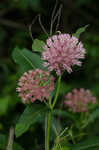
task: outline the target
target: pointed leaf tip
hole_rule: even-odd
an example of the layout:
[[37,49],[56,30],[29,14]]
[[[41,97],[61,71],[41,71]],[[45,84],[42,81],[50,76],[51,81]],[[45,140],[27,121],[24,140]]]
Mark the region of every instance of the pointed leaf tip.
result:
[[74,36],[78,38],[80,37],[81,33],[85,32],[86,29],[89,25],[90,24],[86,25],[85,26],[78,29],[73,35]]

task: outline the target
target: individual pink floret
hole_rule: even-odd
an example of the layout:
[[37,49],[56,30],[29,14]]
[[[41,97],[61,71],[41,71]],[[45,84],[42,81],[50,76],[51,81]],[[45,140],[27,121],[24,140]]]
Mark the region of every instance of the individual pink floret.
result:
[[49,69],[49,71],[55,70],[57,75],[59,75],[65,70],[66,70],[70,73],[72,72],[72,68],[71,67],[75,65],[81,66],[81,61],[79,61],[79,59],[83,59],[85,56],[85,49],[83,48],[83,44],[80,42],[79,42],[77,38],[68,34],[61,34],[57,35],[54,35],[51,37],[47,39],[46,44],[43,48],[44,48],[44,50],[42,54],[42,59],[46,61],[45,63],[44,61],[44,66],[48,67]]
[[65,97],[65,102],[63,103],[67,104],[65,105],[72,109],[73,112],[87,112],[88,110],[88,104],[96,104],[96,97],[93,97],[91,94],[90,90],[86,90],[82,88],[80,90],[76,89],[73,89],[71,93],[68,93]]
[[19,97],[23,98],[22,99],[22,102],[25,103],[33,102],[37,100],[43,101],[44,99],[48,99],[49,97],[50,92],[54,90],[54,77],[52,76],[50,76],[49,72],[46,72],[40,69],[35,69],[37,70],[31,70],[26,73],[26,71],[24,74],[19,80],[17,89],[16,89],[19,93]]

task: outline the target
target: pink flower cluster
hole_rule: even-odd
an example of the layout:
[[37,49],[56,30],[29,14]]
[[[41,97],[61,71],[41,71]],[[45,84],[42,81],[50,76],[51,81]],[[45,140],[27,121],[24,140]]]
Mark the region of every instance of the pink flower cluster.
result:
[[25,103],[33,102],[37,100],[43,101],[45,97],[46,100],[47,98],[48,100],[50,91],[53,91],[54,87],[54,77],[52,76],[50,76],[49,72],[46,72],[42,70],[38,69],[34,70],[30,70],[27,74],[26,71],[24,74],[19,80],[18,86],[16,90],[19,92],[19,97],[21,97],[24,104]]
[[87,112],[88,110],[88,104],[96,104],[96,97],[93,97],[91,94],[90,90],[86,90],[82,88],[80,90],[74,89],[73,88],[72,92],[67,94],[66,97],[65,103],[68,107],[72,109],[73,112]]
[[59,75],[65,70],[67,70],[70,74],[72,71],[71,66],[72,66],[76,65],[81,66],[81,61],[80,63],[79,59],[83,59],[85,55],[85,49],[83,48],[83,44],[80,42],[79,42],[77,38],[68,34],[60,34],[58,35],[54,35],[51,37],[47,39],[46,44],[44,47],[44,50],[42,54],[42,59],[46,61],[45,63],[44,61],[44,66],[48,66],[49,70],[50,71],[55,70],[57,75]]

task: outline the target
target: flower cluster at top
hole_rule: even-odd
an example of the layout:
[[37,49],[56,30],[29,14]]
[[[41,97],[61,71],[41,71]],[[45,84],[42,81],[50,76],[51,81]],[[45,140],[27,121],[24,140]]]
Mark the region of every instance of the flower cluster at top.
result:
[[79,59],[83,59],[85,56],[85,49],[83,48],[83,44],[80,42],[79,42],[77,38],[68,34],[60,34],[58,35],[54,35],[51,37],[47,39],[46,44],[43,48],[44,50],[42,54],[42,59],[46,61],[45,63],[44,61],[44,66],[47,66],[49,69],[49,71],[55,70],[57,75],[59,75],[65,70],[67,70],[70,74],[72,71],[71,67],[75,65],[81,66],[81,61],[80,63]]
[[93,97],[91,94],[90,90],[86,90],[82,88],[80,90],[74,89],[73,88],[72,92],[67,94],[65,98],[66,98],[65,101],[66,106],[67,106],[72,109],[73,112],[87,112],[88,110],[88,104],[96,104],[96,97]]
[[49,97],[50,91],[53,91],[54,87],[54,77],[52,76],[50,76],[49,72],[46,72],[42,70],[38,69],[34,70],[30,70],[27,74],[26,71],[24,74],[19,80],[18,86],[16,90],[19,92],[19,97],[21,97],[24,104],[25,103],[33,102],[37,100],[43,101],[45,99],[43,98],[48,99]]

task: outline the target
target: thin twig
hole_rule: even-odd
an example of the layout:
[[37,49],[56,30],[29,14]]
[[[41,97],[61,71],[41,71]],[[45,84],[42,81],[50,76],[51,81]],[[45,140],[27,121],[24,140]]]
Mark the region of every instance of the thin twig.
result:
[[41,21],[41,15],[40,14],[38,15],[34,18],[32,22],[29,26],[29,33],[32,40],[33,42],[34,38],[33,40],[32,30],[32,27],[35,22],[37,19],[38,17],[39,23],[40,25],[45,34],[48,36],[48,34]]
[[51,26],[50,31],[50,35],[52,35],[53,25],[57,18],[61,13],[61,8],[62,10],[63,5],[61,4],[56,14],[53,19],[52,21],[51,19]]
[[58,0],[56,0],[56,1],[52,14],[51,20],[53,20],[56,10],[58,4]]
[[9,133],[8,144],[6,150],[13,150],[13,146],[14,136],[14,127],[11,127]]
[[56,0],[56,2],[52,13],[51,22],[50,29],[50,33],[52,33],[53,24],[53,20],[56,10],[58,4],[58,0]]
[[32,27],[36,20],[37,20],[38,16],[38,14],[33,20],[31,24],[29,26],[29,33],[32,40],[33,41],[34,40],[32,34]]
[[58,29],[59,25],[61,16],[61,12],[63,5],[62,6],[59,13],[57,23],[55,31],[55,33]]
[[61,4],[53,20],[53,24],[54,23],[58,16],[61,12],[61,10],[63,6],[62,4]]
[[39,16],[39,22],[41,27],[45,34],[49,37],[49,36],[46,30],[41,21],[41,15],[39,13],[38,18]]

